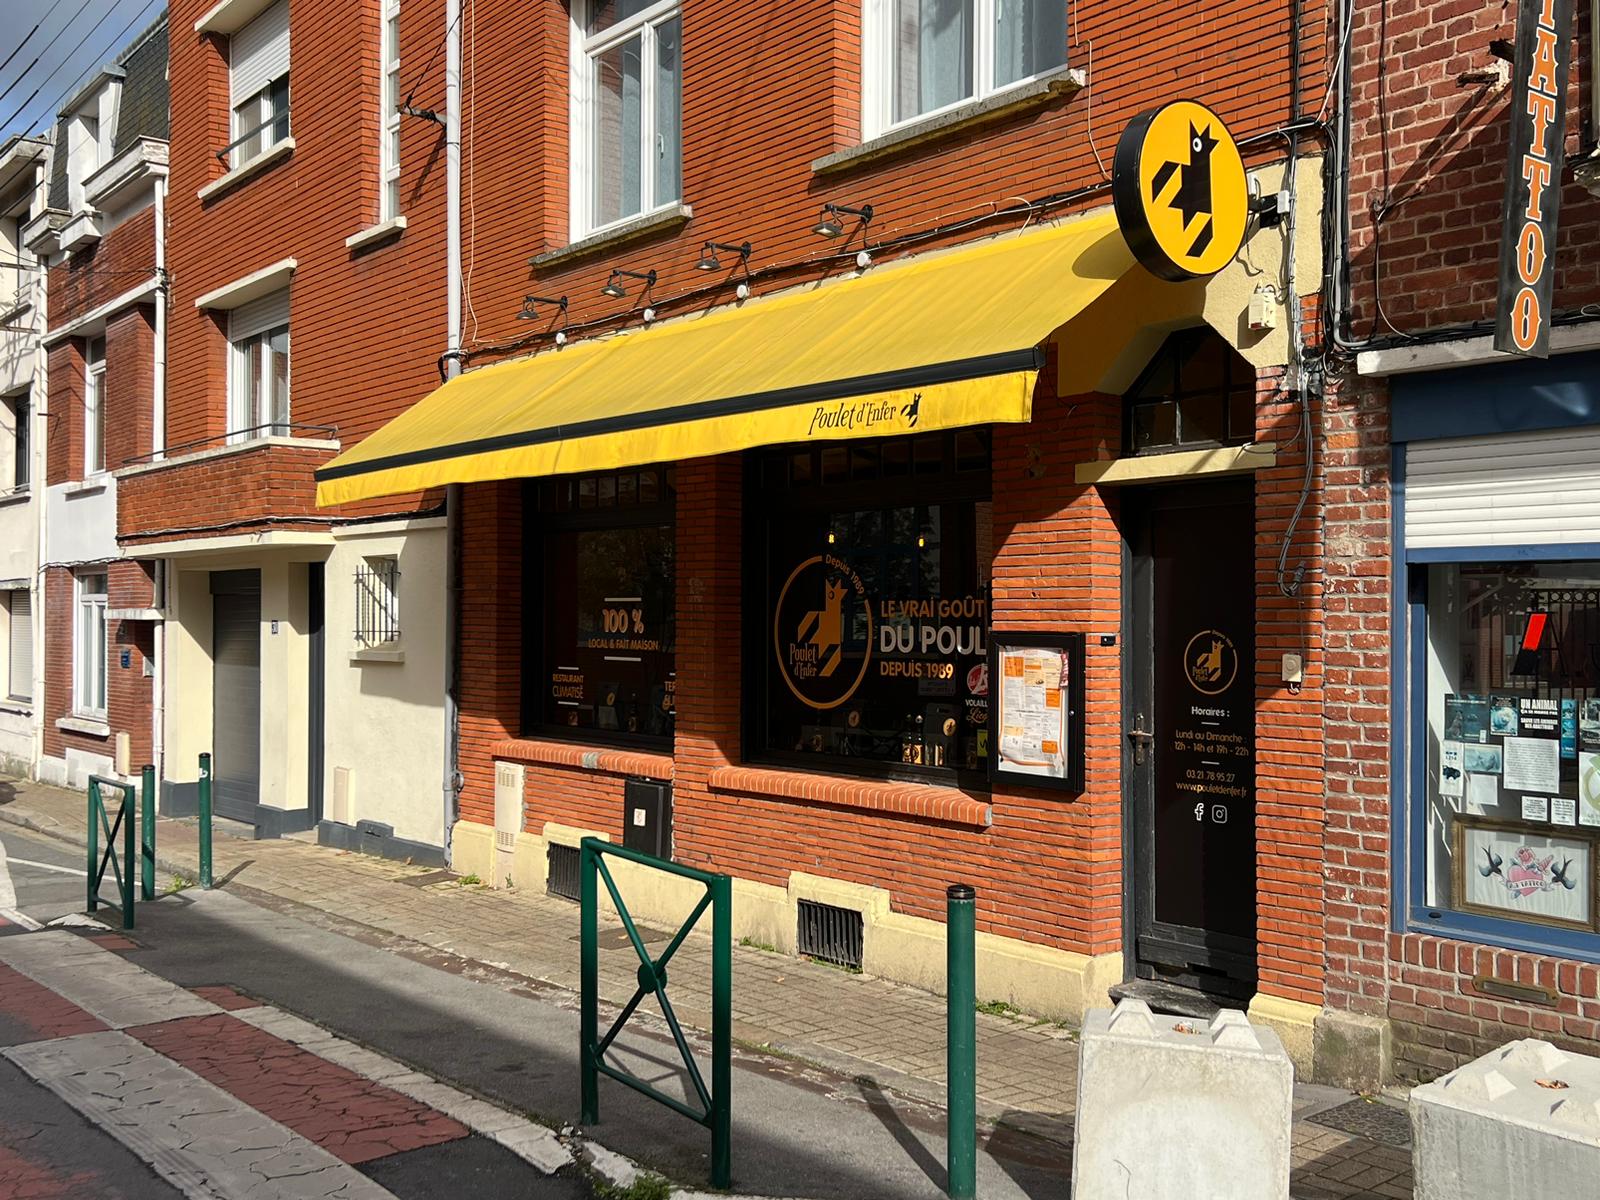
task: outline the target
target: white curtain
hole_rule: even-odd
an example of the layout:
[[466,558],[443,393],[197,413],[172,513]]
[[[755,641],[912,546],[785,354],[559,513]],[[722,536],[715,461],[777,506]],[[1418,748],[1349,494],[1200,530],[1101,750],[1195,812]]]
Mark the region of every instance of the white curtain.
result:
[[899,122],[957,102],[973,95],[973,28],[975,0],[894,0],[892,43],[894,92],[893,121]]
[[1064,65],[1066,58],[1066,0],[995,0],[994,30],[994,86],[998,88]]

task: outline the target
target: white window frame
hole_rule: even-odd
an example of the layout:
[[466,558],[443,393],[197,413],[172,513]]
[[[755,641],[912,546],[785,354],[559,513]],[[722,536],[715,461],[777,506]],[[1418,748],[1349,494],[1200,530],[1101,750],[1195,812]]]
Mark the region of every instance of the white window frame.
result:
[[[6,695],[9,700],[18,703],[31,703],[34,697],[34,684],[32,673],[34,632],[33,623],[33,595],[27,588],[9,590],[5,594],[7,625],[6,654]],[[29,669],[26,678],[17,680],[18,657],[12,651],[18,640],[16,602],[18,597],[26,598],[28,607],[26,637]]]
[[[104,473],[107,468],[105,450],[106,358],[104,333],[86,338],[84,351],[85,375],[83,412],[84,416],[84,478]],[[97,359],[91,352],[98,342],[100,352]]]
[[[292,431],[292,338],[287,294],[277,293],[251,303],[261,306],[254,311],[247,305],[230,313],[228,338],[227,413],[226,439],[231,445],[273,436],[288,436]],[[275,365],[279,352],[271,348],[272,341],[281,335],[284,341],[284,393],[281,419],[276,419],[271,410],[277,383]],[[265,401],[265,412],[258,406]]]
[[[275,0],[231,36],[229,74],[230,146],[226,161],[229,169],[238,169],[271,150],[292,136],[292,57],[287,0]],[[274,18],[282,5],[283,39],[280,58],[244,56],[240,40],[250,38],[249,31],[269,28],[258,23]],[[281,114],[273,103],[273,93],[282,84],[283,108]],[[258,43],[257,53],[264,55],[263,47],[277,47],[276,40]],[[285,125],[284,133],[280,137],[273,128],[280,119]],[[243,82],[239,74],[248,71]]]
[[[74,641],[73,708],[75,716],[104,720],[107,716],[110,630],[106,615],[109,584],[108,572],[104,567],[74,575],[74,604],[73,637]],[[100,633],[98,646],[85,645],[86,621],[92,621]],[[100,579],[102,591],[90,593],[85,586],[90,579]]]
[[399,109],[401,99],[400,82],[401,65],[399,35],[400,0],[383,0],[380,24],[380,190],[379,222],[390,220],[400,215],[400,138],[401,116]]
[[863,138],[871,139],[929,120],[973,103],[1020,88],[1060,72],[1066,65],[1065,57],[1062,64],[996,87],[994,82],[995,6],[1005,0],[974,0],[972,94],[950,103],[897,121],[893,118],[894,89],[893,62],[895,0],[865,0],[864,14],[862,91]]
[[[592,36],[585,35],[590,7],[601,0],[571,0],[571,109],[569,129],[571,152],[570,228],[573,242],[682,203],[683,142],[680,116],[679,141],[680,186],[676,195],[664,198],[656,197],[654,162],[648,148],[653,145],[656,120],[655,71],[641,68],[641,203],[640,210],[601,224],[594,220],[594,191],[595,171],[594,138],[598,99],[598,73],[593,64],[598,57],[620,43],[640,34],[642,63],[655,63],[656,27],[675,17],[682,19],[683,0],[662,0]],[[680,94],[683,85],[680,51]]]

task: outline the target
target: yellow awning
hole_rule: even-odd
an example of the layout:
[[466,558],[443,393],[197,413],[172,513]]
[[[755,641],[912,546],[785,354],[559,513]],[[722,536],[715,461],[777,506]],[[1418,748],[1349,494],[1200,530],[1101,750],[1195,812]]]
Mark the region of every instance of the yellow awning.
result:
[[824,283],[475,370],[452,380],[317,472],[317,504],[325,506],[448,484],[551,475],[693,458],[773,444],[888,435],[987,423],[1028,421],[1043,341],[1127,273],[1133,261],[1111,214],[1099,214],[878,267],[857,278]]

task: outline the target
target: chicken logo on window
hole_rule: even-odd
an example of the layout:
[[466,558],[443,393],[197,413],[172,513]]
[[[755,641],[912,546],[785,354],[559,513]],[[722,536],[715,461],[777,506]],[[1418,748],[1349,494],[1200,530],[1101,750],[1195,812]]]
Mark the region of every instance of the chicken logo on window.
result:
[[1148,111],[1131,121],[1118,144],[1113,175],[1113,196],[1118,219],[1131,250],[1154,275],[1173,281],[1214,274],[1229,263],[1243,242],[1249,209],[1248,187],[1240,151],[1220,118],[1200,104],[1180,100]]
[[812,709],[827,710],[841,705],[853,695],[867,674],[873,650],[872,608],[861,576],[844,560],[831,552],[806,558],[790,574],[778,596],[773,617],[773,645],[782,678],[794,696]]
[[1212,628],[1195,634],[1189,641],[1185,651],[1185,671],[1192,687],[1206,695],[1216,695],[1225,691],[1233,682],[1238,670],[1238,656],[1232,640],[1225,634]]

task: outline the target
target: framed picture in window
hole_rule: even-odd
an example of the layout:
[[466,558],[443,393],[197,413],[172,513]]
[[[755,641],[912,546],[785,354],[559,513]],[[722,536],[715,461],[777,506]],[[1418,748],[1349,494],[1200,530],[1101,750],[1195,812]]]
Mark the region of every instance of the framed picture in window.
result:
[[1528,921],[1570,929],[1591,930],[1596,929],[1595,842],[1586,836],[1562,832],[1543,832],[1510,823],[1478,820],[1463,816],[1454,821],[1454,892],[1457,909],[1489,916]]
[[1005,780],[1081,793],[1084,785],[1083,711],[1084,703],[1084,634],[995,633],[990,636],[989,685],[993,750],[989,760],[991,781]]

